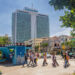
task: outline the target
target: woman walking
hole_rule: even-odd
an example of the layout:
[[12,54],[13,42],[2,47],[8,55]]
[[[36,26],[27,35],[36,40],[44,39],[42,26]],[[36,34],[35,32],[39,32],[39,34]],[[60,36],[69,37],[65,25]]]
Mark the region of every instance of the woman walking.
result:
[[47,56],[46,51],[43,55],[44,57],[43,66],[48,65],[47,60]]
[[52,62],[53,60],[52,66],[54,67],[59,66],[59,65],[56,59],[55,53],[53,53],[52,56]]
[[64,68],[68,67],[70,65],[69,62],[69,57],[67,53],[65,53],[64,58],[65,63],[64,64]]
[[30,57],[29,55],[30,60],[28,66],[30,65],[33,66],[34,64],[34,53],[32,52],[30,52]]

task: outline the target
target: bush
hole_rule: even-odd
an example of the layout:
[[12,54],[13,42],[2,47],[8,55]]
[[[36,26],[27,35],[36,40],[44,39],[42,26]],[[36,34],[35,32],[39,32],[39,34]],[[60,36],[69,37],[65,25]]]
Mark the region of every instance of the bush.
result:
[[2,75],[2,72],[0,70],[0,75]]

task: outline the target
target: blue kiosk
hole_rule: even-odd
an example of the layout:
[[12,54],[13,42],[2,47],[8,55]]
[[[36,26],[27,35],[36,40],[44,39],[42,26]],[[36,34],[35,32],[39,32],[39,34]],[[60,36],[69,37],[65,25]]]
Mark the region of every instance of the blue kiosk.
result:
[[10,46],[0,47],[0,63],[3,62],[8,61],[9,62],[13,62],[11,63],[16,65],[17,64],[22,64],[24,61],[24,53],[26,53],[28,49],[31,49],[31,47],[27,47],[23,45],[14,45]]

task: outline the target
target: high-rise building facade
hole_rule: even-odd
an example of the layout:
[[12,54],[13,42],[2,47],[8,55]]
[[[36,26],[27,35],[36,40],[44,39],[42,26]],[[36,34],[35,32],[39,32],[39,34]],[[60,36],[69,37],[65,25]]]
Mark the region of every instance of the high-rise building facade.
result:
[[49,17],[47,15],[39,14],[37,10],[32,9],[25,7],[24,10],[18,10],[12,14],[12,37],[13,43],[24,43],[22,42],[26,41],[30,39],[39,38],[45,37],[49,37]]

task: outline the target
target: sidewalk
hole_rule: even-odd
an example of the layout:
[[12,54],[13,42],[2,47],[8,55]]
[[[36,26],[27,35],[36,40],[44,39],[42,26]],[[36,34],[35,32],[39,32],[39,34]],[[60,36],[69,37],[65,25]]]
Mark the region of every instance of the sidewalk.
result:
[[3,75],[72,75],[72,74],[75,70],[75,61],[73,60],[70,61],[71,66],[65,69],[64,70],[63,63],[64,63],[63,60],[59,59],[60,60],[57,60],[60,66],[55,68],[52,67],[52,60],[50,59],[48,59],[48,66],[43,67],[42,64],[43,60],[41,59],[39,59],[38,64],[38,66],[33,68],[31,67],[27,68],[29,67],[24,67],[23,69],[22,65],[18,66],[11,66],[5,67],[7,66],[1,66],[0,64],[0,69],[3,73]]

